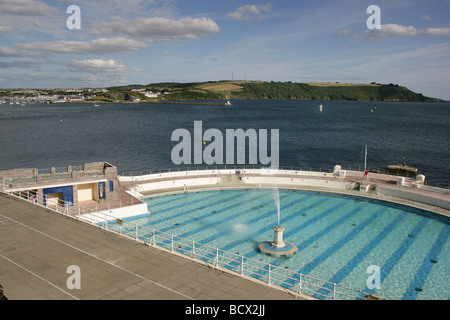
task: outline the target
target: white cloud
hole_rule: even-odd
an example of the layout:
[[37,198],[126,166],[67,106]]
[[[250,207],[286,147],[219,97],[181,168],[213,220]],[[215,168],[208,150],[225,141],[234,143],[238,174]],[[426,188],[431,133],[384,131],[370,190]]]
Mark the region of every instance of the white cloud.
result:
[[13,31],[14,29],[11,25],[1,22],[0,23],[0,33],[4,33]]
[[337,36],[346,36],[351,35],[351,31],[348,29],[343,29],[345,30],[341,30],[336,33]]
[[[178,7],[178,0],[109,0],[103,1],[79,0],[78,4],[86,17],[89,20],[95,19],[96,21],[115,16],[120,16],[126,18],[130,18],[154,16],[171,18],[175,18],[179,14]],[[67,0],[68,3],[73,4],[70,0]]]
[[418,29],[413,26],[406,26],[395,24],[386,24],[382,25],[380,30],[374,30],[368,31],[368,34],[373,37],[384,37],[407,36],[418,36],[422,35],[441,36],[450,36],[450,28],[434,28]]
[[88,60],[72,60],[65,63],[65,65],[69,70],[70,77],[69,81],[73,83],[79,83],[83,86],[97,86],[120,85],[126,84],[130,82],[129,76],[141,70],[129,67],[122,61],[107,59],[92,59]]
[[66,63],[66,66],[73,69],[86,72],[95,74],[102,73],[118,73],[122,74],[130,72],[126,65],[122,61],[101,59],[94,59],[92,60],[73,60]]
[[17,50],[17,49],[4,46],[0,46],[0,57],[44,57],[46,56],[42,53],[32,51],[24,50]]
[[346,29],[340,31],[335,34],[341,36],[351,36],[357,39],[364,40],[373,40],[381,38],[400,37],[432,36],[450,36],[450,28],[432,28],[418,29],[413,26],[407,26],[396,24],[383,24],[380,29],[367,30],[362,34],[353,34],[350,30]]
[[18,44],[17,46],[21,49],[37,51],[42,51],[56,53],[89,54],[109,54],[120,53],[142,49],[147,47],[147,44],[141,41],[124,38],[102,38],[89,41],[65,41],[43,42],[38,42]]
[[0,0],[0,12],[4,14],[22,15],[35,16],[51,16],[60,12],[59,10],[46,4],[46,3],[40,1],[30,0]]
[[184,18],[177,20],[161,17],[139,18],[130,20],[119,17],[113,17],[108,21],[92,26],[88,33],[95,35],[123,35],[147,41],[168,41],[174,39],[198,39],[216,33],[220,32],[220,29],[214,21],[208,18]]
[[250,20],[255,18],[260,19],[264,18],[262,14],[262,13],[267,12],[267,13],[272,11],[272,5],[269,1],[266,5],[247,5],[239,7],[233,12],[227,14],[224,16],[237,20]]
[[428,28],[421,32],[421,34],[429,35],[442,36],[450,36],[450,28]]
[[368,32],[372,35],[376,37],[383,37],[404,36],[416,36],[419,34],[416,28],[412,26],[406,26],[395,24],[384,24],[386,25],[381,25],[381,29],[377,30],[373,30],[378,32]]

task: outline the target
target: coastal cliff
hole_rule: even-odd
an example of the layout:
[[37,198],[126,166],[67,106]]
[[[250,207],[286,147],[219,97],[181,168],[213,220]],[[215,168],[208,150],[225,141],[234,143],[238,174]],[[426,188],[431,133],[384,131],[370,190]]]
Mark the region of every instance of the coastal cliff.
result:
[[[410,102],[438,102],[443,100],[424,96],[420,93],[416,93],[405,87],[394,84],[380,84],[376,83],[366,84],[326,83],[305,83],[283,82],[241,81],[219,81],[215,82],[187,83],[155,83],[144,86],[132,86],[108,88],[110,97],[116,99],[119,97],[129,100],[130,95],[129,91],[138,87],[143,87],[149,90],[167,92],[159,100],[212,100],[235,99],[279,99],[314,100],[340,100],[363,101],[387,101]],[[136,94],[133,96],[146,100],[150,100]]]

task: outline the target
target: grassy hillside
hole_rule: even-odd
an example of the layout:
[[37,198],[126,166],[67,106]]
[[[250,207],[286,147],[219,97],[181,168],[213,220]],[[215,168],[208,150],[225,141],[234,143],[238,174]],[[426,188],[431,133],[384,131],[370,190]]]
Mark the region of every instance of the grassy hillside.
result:
[[[344,100],[367,101],[403,101],[416,102],[441,101],[437,99],[426,97],[419,93],[414,93],[405,87],[392,84],[357,84],[321,83],[266,82],[251,81],[221,81],[217,82],[187,83],[156,83],[143,86],[149,90],[156,91],[165,91],[170,92],[170,95],[164,95],[164,100],[213,100],[234,99],[290,99],[313,100]],[[138,86],[133,86],[110,88],[116,91],[126,91]]]

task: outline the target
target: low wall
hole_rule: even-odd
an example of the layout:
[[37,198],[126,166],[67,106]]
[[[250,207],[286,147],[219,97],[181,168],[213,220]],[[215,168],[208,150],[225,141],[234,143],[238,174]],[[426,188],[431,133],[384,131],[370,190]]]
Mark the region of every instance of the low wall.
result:
[[450,210],[450,201],[442,198],[434,197],[430,195],[414,192],[414,190],[397,189],[393,188],[377,187],[378,193],[385,196],[395,197],[425,204],[446,209],[446,210]]
[[138,176],[120,176],[119,179],[121,183],[137,182],[139,183],[145,181],[157,181],[162,179],[166,180],[172,178],[195,177],[200,176],[204,176],[217,175],[218,173],[223,174],[231,174],[231,171],[234,175],[234,171],[228,170],[194,170],[190,171],[186,171],[180,172],[179,171],[160,173],[153,174]]
[[146,183],[140,184],[136,190],[142,193],[159,190],[170,189],[184,189],[185,185],[187,187],[196,186],[200,187],[211,186],[217,185],[220,179],[216,178],[195,178],[191,179],[186,179],[163,181],[157,181],[150,183]]
[[249,184],[253,185],[262,186],[273,185],[287,187],[303,187],[322,188],[326,188],[342,190],[346,190],[350,182],[341,181],[330,179],[299,178],[297,177],[284,177],[262,176],[259,177],[255,176],[245,177],[243,180],[245,184]]
[[80,219],[90,223],[101,223],[107,221],[111,221],[117,219],[123,219],[139,215],[148,214],[148,208],[146,203],[141,203],[139,204],[133,205],[125,207],[112,209],[108,210],[99,211],[92,214],[85,214],[81,215]]
[[[231,168],[224,170],[196,170],[180,172],[171,172],[132,177],[119,177],[120,183],[129,185],[133,190],[142,194],[152,194],[168,192],[177,192],[190,189],[213,188],[221,189],[230,188],[258,188],[271,187],[321,190],[325,192],[351,194],[355,196],[368,197],[381,200],[402,203],[408,201],[409,205],[420,204],[427,206],[424,210],[433,210],[439,208],[450,210],[450,195],[405,185],[398,185],[397,177],[393,177],[385,175],[371,174],[370,181],[377,191],[361,192],[348,188],[355,182],[360,183],[364,173],[349,171],[342,171],[338,174],[325,172],[257,169],[249,169],[241,170],[241,180],[237,179],[236,170]],[[448,211],[442,214],[449,215]]]
[[253,169],[242,171],[242,181],[236,182],[228,183],[226,177],[236,177],[236,173],[234,169],[231,170],[207,170],[201,171],[171,172],[141,176],[131,177],[119,177],[121,183],[130,185],[134,190],[143,194],[156,191],[175,190],[185,190],[194,187],[198,188],[207,187],[223,187],[232,185],[234,187],[246,187],[253,186],[255,187],[273,185],[291,187],[299,187],[303,186],[323,188],[328,188],[344,190],[349,183],[345,181],[340,181],[330,173],[280,170],[267,170]]
[[[216,175],[214,176],[229,175],[236,175],[236,169],[219,169],[217,170],[200,170],[182,171],[178,171],[159,173],[152,174],[139,176],[120,176],[119,178],[121,182],[125,183],[130,182],[155,181],[162,179],[190,177],[207,176]],[[265,175],[263,176],[272,175],[296,175],[300,176],[323,177],[335,177],[332,173],[309,171],[276,170],[270,169],[246,169],[240,171],[244,175]]]

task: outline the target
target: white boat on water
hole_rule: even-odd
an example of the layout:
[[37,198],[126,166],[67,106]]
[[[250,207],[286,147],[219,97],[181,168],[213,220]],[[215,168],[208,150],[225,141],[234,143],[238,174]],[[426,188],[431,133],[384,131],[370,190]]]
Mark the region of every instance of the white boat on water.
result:
[[98,104],[94,104],[94,107],[100,107],[100,105]]
[[322,114],[323,110],[323,106],[322,103],[319,107],[319,112],[321,112]]
[[230,101],[228,99],[227,102],[224,104],[227,106],[231,106],[232,105]]

